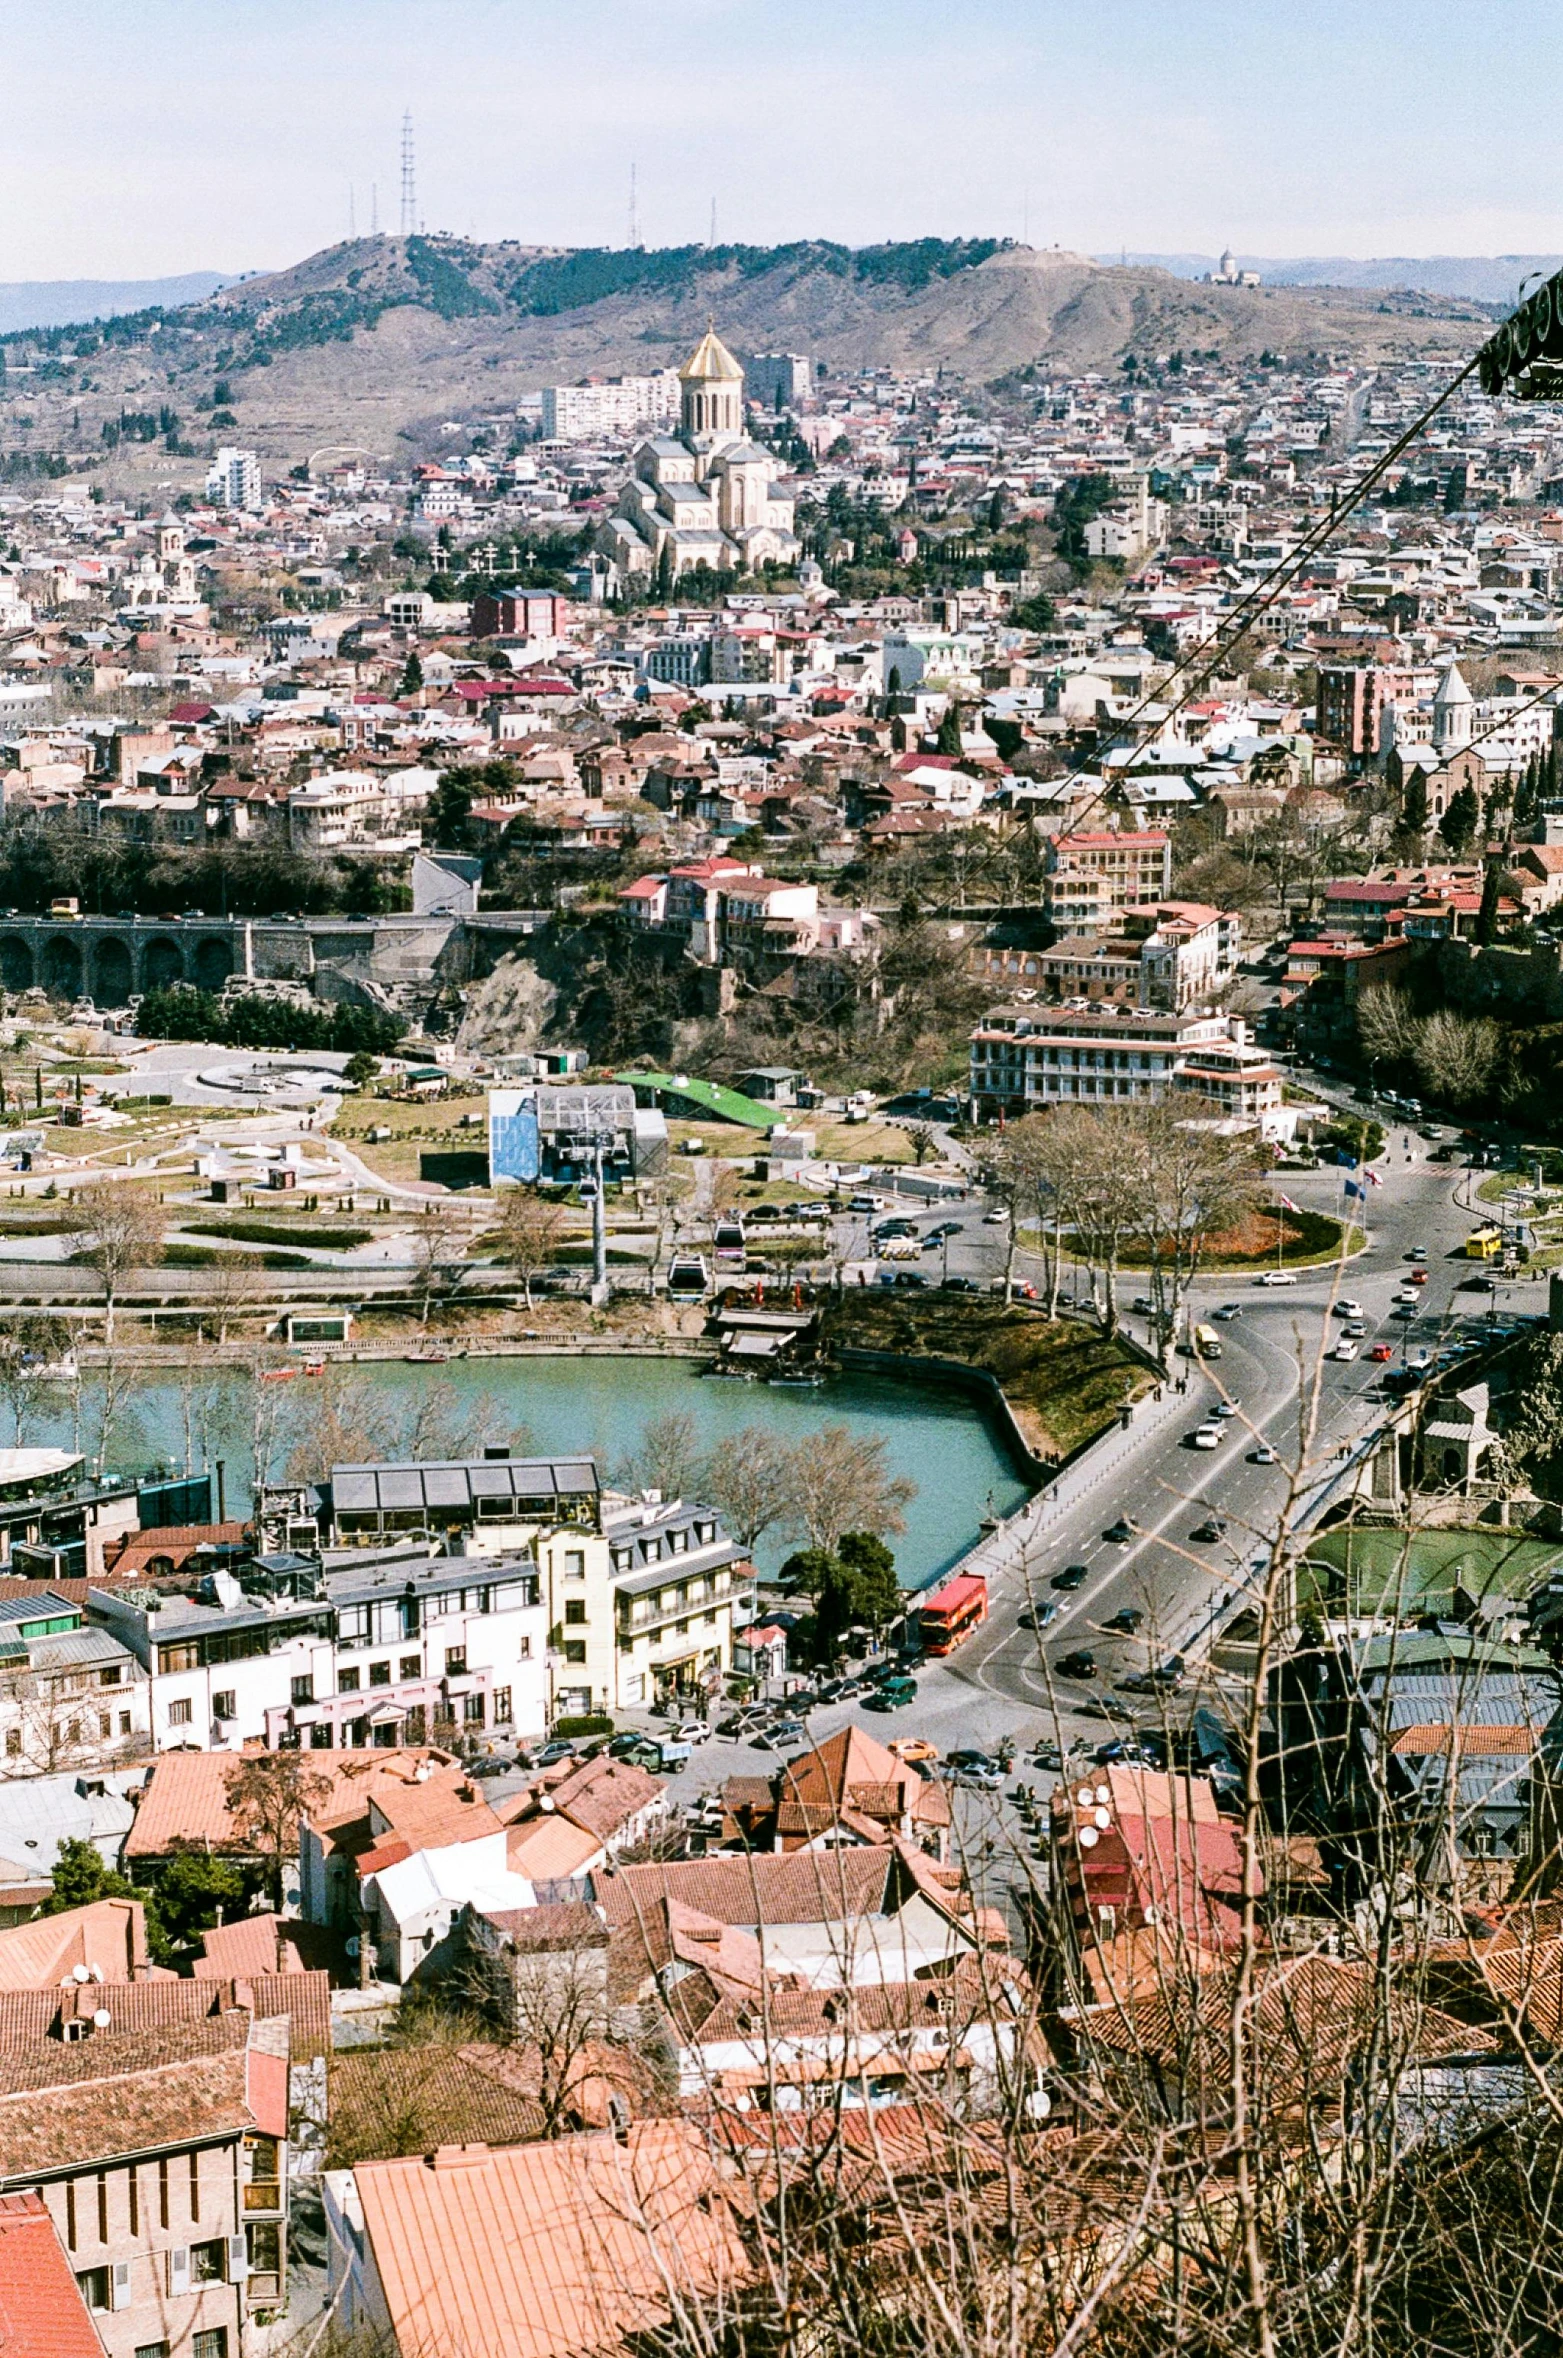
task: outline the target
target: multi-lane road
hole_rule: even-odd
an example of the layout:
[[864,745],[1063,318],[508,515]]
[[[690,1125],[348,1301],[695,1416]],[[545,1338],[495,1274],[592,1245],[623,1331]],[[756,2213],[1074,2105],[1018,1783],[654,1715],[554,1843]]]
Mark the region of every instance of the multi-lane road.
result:
[[[1241,1315],[1217,1323],[1223,1354],[1215,1366],[1176,1362],[1188,1385],[1110,1444],[1110,1469],[1063,1485],[1056,1507],[1045,1500],[1023,1555],[992,1583],[990,1621],[949,1660],[924,1666],[917,1706],[879,1725],[887,1734],[903,1722],[944,1745],[1044,1733],[1058,1714],[1065,1731],[1100,1741],[1113,1731],[1076,1707],[1175,1653],[1192,1659],[1233,1605],[1234,1591],[1270,1546],[1301,1451],[1304,1406],[1314,1412],[1304,1515],[1385,1415],[1384,1364],[1369,1357],[1374,1344],[1392,1345],[1397,1365],[1408,1351],[1483,1338],[1492,1322],[1539,1316],[1546,1308],[1542,1282],[1530,1277],[1478,1290],[1487,1271],[1458,1252],[1476,1218],[1459,1200],[1465,1176],[1458,1166],[1432,1163],[1421,1138],[1396,1129],[1367,1202],[1368,1244],[1344,1265],[1300,1273],[1296,1286],[1268,1289],[1249,1275],[1202,1279],[1193,1296],[1197,1319],[1235,1302]],[[1002,1233],[983,1228],[980,1204],[918,1214],[919,1229],[960,1218],[950,1266],[984,1282],[1002,1262]],[[1285,1184],[1298,1200],[1318,1210],[1339,1210],[1340,1171],[1290,1174]],[[1341,1335],[1340,1302],[1359,1303],[1366,1332],[1354,1361],[1327,1356]],[[1188,1437],[1221,1406],[1230,1406],[1216,1451],[1193,1450]],[[1058,1665],[1083,1648],[1096,1658],[1093,1677],[1071,1680]],[[1426,1254],[1427,1280],[1407,1302],[1413,1251]],[[1051,1607],[1043,1630],[1021,1627],[1020,1615]],[[1082,1585],[1056,1590],[1057,1575],[1084,1565]],[[1226,1526],[1220,1538],[1192,1538],[1214,1518]],[[1141,1616],[1133,1632],[1109,1626],[1122,1613]],[[1105,1535],[1122,1517],[1132,1528],[1126,1542]],[[922,1259],[937,1282],[938,1256]]]

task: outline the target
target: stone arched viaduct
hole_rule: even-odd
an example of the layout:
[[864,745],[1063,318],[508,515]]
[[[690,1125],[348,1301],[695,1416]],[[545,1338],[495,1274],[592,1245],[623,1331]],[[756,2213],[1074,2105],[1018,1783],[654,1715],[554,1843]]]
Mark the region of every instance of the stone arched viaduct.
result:
[[0,917],[0,985],[13,994],[38,986],[57,998],[90,998],[103,1010],[124,1006],[132,995],[180,982],[218,991],[232,974],[253,972],[248,925],[207,919],[53,918]]

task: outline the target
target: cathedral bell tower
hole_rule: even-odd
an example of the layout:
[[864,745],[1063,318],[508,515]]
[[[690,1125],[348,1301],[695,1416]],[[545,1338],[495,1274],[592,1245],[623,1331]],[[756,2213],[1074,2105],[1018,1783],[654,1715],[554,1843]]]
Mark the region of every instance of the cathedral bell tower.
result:
[[681,429],[684,437],[708,442],[740,438],[743,431],[743,373],[741,367],[715,334],[713,323],[679,374],[681,386]]

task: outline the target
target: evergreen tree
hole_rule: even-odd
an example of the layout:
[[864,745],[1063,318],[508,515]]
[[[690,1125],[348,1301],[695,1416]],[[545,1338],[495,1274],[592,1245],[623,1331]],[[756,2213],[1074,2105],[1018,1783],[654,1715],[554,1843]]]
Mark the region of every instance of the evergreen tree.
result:
[[1512,822],[1515,831],[1530,826],[1536,817],[1539,800],[1539,788],[1542,765],[1538,757],[1533,756],[1527,762],[1515,795]]
[[423,673],[420,658],[415,650],[409,654],[404,669],[400,685],[399,693],[404,696],[416,693],[423,686]]
[[1401,826],[1406,833],[1419,836],[1425,833],[1429,822],[1429,809],[1425,773],[1418,767],[1413,767],[1405,780],[1402,793]]
[[1480,908],[1477,923],[1477,941],[1483,946],[1490,946],[1497,938],[1499,927],[1500,873],[1497,860],[1488,860],[1485,868]]
[[1472,787],[1464,786],[1452,797],[1440,822],[1438,832],[1449,852],[1456,858],[1463,856],[1475,839],[1480,822],[1480,805]]
[[961,752],[961,707],[953,697],[948,704],[941,718],[937,734],[937,750],[939,754],[958,759]]

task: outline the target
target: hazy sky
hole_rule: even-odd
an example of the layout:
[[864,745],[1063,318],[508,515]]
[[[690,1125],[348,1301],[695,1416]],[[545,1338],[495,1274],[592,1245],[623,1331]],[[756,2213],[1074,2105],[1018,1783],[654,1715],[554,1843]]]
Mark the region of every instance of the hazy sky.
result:
[[428,228],[563,243],[626,243],[630,161],[638,166],[641,235],[652,245],[705,238],[715,196],[719,239],[763,242],[816,234],[855,243],[926,234],[1014,235],[1091,252],[1115,247],[1361,255],[1563,250],[1558,94],[1563,87],[1563,9],[1549,0],[882,0],[273,0],[0,0],[0,279],[114,276],[281,266],[347,234],[351,186],[362,232],[377,181],[381,226],[397,226],[400,117],[415,115],[419,208]]

